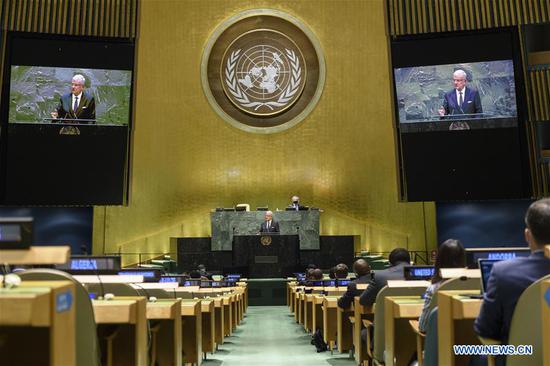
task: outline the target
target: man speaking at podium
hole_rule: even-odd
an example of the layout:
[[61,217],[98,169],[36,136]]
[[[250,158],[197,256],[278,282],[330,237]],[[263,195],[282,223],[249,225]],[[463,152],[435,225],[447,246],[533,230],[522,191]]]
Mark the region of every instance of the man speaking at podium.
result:
[[63,122],[72,122],[66,120],[76,120],[75,123],[83,123],[81,124],[95,123],[95,101],[93,96],[89,93],[85,91],[85,79],[82,75],[78,74],[73,76],[71,86],[71,92],[62,96],[58,105],[55,111],[51,112],[51,117],[55,119],[59,119]]
[[262,222],[260,229],[260,233],[279,233],[279,224],[277,221],[273,220],[273,215],[272,211],[266,211],[265,216],[265,220],[263,224]]
[[473,115],[471,116],[461,116],[455,118],[472,118],[481,117],[475,114],[483,113],[480,95],[477,90],[467,87],[467,73],[460,69],[453,72],[453,79],[454,89],[445,94],[443,104],[438,111],[440,116],[459,115]]

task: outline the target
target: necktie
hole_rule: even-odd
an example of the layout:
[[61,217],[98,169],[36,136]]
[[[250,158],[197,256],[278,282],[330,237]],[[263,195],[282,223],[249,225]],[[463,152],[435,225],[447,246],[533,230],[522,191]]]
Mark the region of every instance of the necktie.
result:
[[75,111],[75,113],[78,107],[78,97],[75,97],[74,105],[73,107],[73,111]]
[[459,106],[462,107],[463,101],[463,95],[462,91],[459,91]]
[[269,231],[270,227],[270,221],[268,221],[267,224],[267,228]]

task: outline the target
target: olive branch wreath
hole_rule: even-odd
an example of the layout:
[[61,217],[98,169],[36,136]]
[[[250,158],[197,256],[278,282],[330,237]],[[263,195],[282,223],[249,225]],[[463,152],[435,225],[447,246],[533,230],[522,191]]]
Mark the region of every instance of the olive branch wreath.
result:
[[241,49],[237,49],[231,53],[227,60],[225,71],[225,83],[230,92],[238,103],[244,107],[253,108],[257,111],[260,107],[265,106],[272,110],[276,107],[282,107],[288,104],[292,97],[297,93],[300,88],[301,78],[301,71],[300,62],[298,57],[293,50],[285,49],[287,56],[290,60],[291,66],[291,80],[287,87],[279,97],[277,101],[261,102],[251,102],[247,95],[241,90],[237,81],[235,70],[236,64],[241,52]]

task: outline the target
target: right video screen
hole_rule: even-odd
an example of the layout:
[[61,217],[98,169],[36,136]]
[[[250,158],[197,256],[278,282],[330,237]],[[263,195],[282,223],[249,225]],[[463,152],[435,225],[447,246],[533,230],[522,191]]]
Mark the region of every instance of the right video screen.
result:
[[526,114],[521,49],[518,32],[513,28],[504,28],[496,30],[457,32],[398,37],[392,39],[391,47],[394,106],[401,179],[401,199],[409,201],[442,201],[529,198],[531,194],[531,182],[525,122]]
[[398,113],[398,118],[402,130],[408,132],[417,132],[437,130],[479,129],[484,128],[517,127],[517,109],[514,64],[513,59],[490,61],[456,63],[450,64],[406,67],[394,69],[394,75]]

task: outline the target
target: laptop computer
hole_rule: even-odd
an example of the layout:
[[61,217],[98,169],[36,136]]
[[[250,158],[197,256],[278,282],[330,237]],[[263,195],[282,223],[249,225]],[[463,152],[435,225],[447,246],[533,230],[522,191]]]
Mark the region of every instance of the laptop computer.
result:
[[482,299],[486,291],[489,278],[494,264],[502,260],[503,259],[478,259],[478,266],[480,270],[481,274],[481,295],[467,295],[471,298]]

